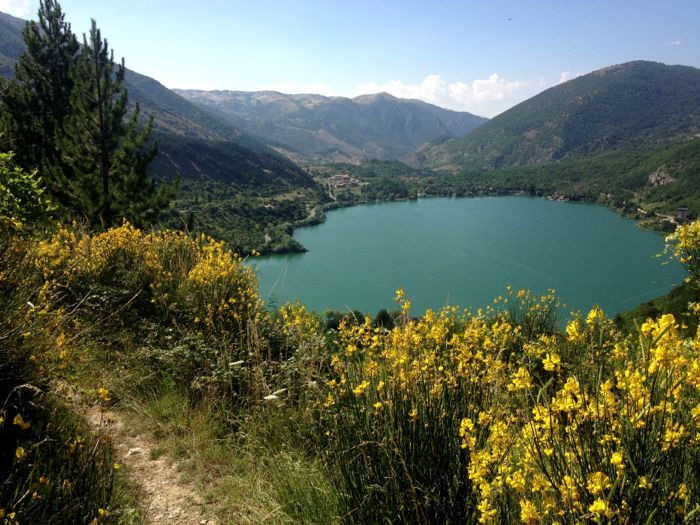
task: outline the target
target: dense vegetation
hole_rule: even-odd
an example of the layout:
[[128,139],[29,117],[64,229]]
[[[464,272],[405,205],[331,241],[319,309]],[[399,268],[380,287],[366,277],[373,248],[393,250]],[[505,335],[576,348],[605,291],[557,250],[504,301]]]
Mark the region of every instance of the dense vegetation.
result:
[[553,87],[506,111],[463,138],[449,140],[423,150],[417,156],[427,167],[451,169],[487,169],[540,164],[569,157],[589,155],[617,149],[638,148],[642,146],[654,147],[692,138],[700,129],[700,69],[683,66],[668,66],[658,63],[639,61],[604,68]]
[[2,110],[0,117],[3,135],[3,147],[15,152],[15,161],[25,170],[38,169],[48,191],[64,213],[84,220],[93,225],[109,226],[124,216],[138,223],[152,223],[170,199],[170,188],[163,186],[159,188],[146,171],[157,150],[148,146],[151,124],[142,125],[139,105],[128,115],[128,99],[124,84],[124,66],[115,64],[111,53],[94,20],[89,36],[79,45],[58,4],[52,0],[42,0],[38,14],[38,22],[28,23],[23,33],[27,51],[21,55],[16,65],[14,78],[4,85]]
[[[559,328],[556,298],[509,290],[490,307],[472,313],[451,307],[413,317],[409,298],[397,291],[398,312],[386,323],[348,315],[332,327],[300,305],[284,305],[270,313],[259,300],[254,271],[218,241],[171,231],[143,232],[128,224],[97,234],[63,226],[44,236],[30,233],[15,201],[3,203],[2,315],[4,404],[0,431],[3,459],[0,511],[20,522],[55,522],[70,508],[75,521],[120,522],[137,519],[133,501],[125,497],[105,441],[75,426],[81,423],[63,415],[71,406],[65,397],[66,387],[97,404],[123,410],[137,406],[148,428],[158,429],[165,450],[191,458],[192,475],[212,478],[211,461],[216,463],[212,497],[224,522],[272,522],[541,523],[620,522],[692,523],[700,511],[698,428],[700,420],[699,336],[669,314],[661,314],[624,333],[597,308]],[[699,285],[700,223],[691,223],[669,237],[669,246],[689,270],[691,288]],[[13,195],[38,193],[30,177],[27,184],[11,183]],[[265,468],[266,485],[250,483]],[[55,417],[60,419],[64,434],[54,434]],[[686,307],[687,315],[697,317],[696,306]],[[39,217],[47,211],[39,204],[33,213]],[[225,482],[235,472],[236,486]]]

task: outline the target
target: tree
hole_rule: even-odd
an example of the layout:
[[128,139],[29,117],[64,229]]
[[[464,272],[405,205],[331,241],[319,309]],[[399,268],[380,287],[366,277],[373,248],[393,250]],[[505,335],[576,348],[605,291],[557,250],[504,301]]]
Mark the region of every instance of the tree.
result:
[[38,12],[38,22],[28,22],[23,32],[24,39],[27,49],[20,57],[15,67],[15,78],[3,88],[2,123],[4,149],[15,151],[14,161],[27,172],[37,168],[52,195],[64,206],[71,200],[68,182],[72,176],[70,166],[63,163],[59,145],[60,138],[66,132],[64,127],[70,108],[70,98],[73,88],[71,73],[79,52],[79,44],[68,23],[64,22],[64,14],[56,0],[41,0]]
[[127,218],[138,224],[152,222],[171,198],[172,186],[157,187],[153,179],[147,175],[147,166],[157,154],[156,146],[146,147],[151,133],[152,118],[143,127],[139,106],[128,116],[128,98],[124,83],[125,66],[123,61],[115,67],[113,54],[93,19],[89,38],[84,36],[84,42],[73,73],[74,86],[70,100],[71,114],[67,122],[67,130],[62,146],[64,159],[76,171],[72,186],[82,214],[93,224],[100,224],[104,227],[110,227],[116,218]]

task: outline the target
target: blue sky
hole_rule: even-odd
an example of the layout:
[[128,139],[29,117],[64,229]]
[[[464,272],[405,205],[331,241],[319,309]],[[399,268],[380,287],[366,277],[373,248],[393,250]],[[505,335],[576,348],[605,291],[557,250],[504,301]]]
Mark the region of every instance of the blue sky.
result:
[[[243,90],[275,89],[285,92],[313,92],[345,96],[384,91],[490,117],[561,81],[612,64],[641,59],[700,67],[700,0],[627,0],[475,1],[437,0],[421,2],[386,0],[245,0],[198,0],[63,0],[61,4],[77,35],[89,30],[90,18],[95,18],[118,58],[125,56],[127,67],[155,78],[170,88],[226,89]],[[35,16],[39,0],[0,0],[0,10],[28,18]]]

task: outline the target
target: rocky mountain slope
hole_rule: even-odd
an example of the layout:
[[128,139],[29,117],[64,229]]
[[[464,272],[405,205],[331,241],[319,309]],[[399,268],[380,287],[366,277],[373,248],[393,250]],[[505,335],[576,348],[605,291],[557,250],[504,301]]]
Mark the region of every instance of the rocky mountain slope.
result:
[[291,95],[270,91],[250,92],[226,91],[174,90],[201,108],[215,111],[222,119],[254,135],[288,157],[303,163],[360,162],[372,159],[395,160],[406,156],[425,143],[439,138],[464,136],[488,120],[468,113],[451,111],[421,101],[400,99],[385,93],[360,96],[352,99],[309,94]]

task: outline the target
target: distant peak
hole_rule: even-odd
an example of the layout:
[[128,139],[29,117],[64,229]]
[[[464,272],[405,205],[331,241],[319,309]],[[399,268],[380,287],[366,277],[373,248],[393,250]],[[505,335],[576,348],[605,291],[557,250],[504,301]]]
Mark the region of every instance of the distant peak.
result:
[[398,100],[398,98],[386,92],[379,92],[381,93],[369,94],[361,95],[354,98],[353,101],[359,103],[371,103],[380,100]]

